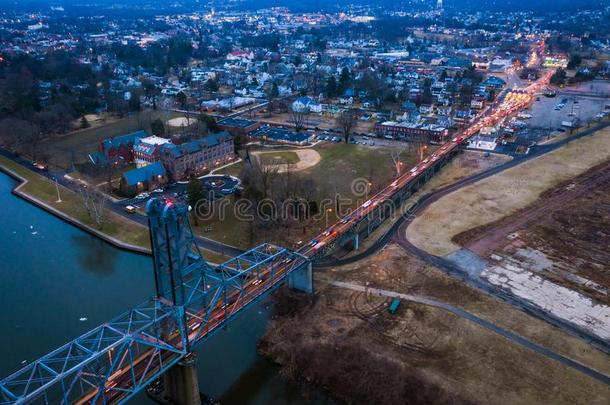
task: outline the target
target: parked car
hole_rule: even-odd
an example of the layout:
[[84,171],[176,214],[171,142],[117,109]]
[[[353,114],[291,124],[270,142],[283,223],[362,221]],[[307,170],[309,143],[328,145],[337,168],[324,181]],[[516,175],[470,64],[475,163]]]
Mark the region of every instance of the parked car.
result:
[[137,207],[132,205],[129,205],[125,206],[124,210],[129,213],[132,214],[136,213]]

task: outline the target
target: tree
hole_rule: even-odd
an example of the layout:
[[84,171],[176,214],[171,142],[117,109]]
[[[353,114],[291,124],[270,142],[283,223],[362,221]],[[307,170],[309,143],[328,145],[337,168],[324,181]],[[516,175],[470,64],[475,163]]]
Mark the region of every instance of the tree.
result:
[[199,123],[203,124],[206,127],[207,131],[214,133],[218,132],[220,129],[218,126],[216,119],[213,116],[206,114],[200,114],[198,118]]
[[273,83],[271,87],[268,92],[267,97],[269,101],[271,101],[279,96],[279,91],[278,87],[276,83]]
[[394,168],[396,173],[395,174],[396,177],[399,177],[401,173],[404,162],[403,163],[400,159],[401,154],[405,151],[402,149],[393,149],[391,152],[391,157]]
[[205,201],[205,196],[201,182],[198,178],[194,178],[189,181],[186,188],[187,196],[187,200],[194,214],[193,216],[196,227],[198,224],[197,207]]
[[296,132],[299,132],[305,128],[305,123],[306,117],[309,112],[307,108],[303,109],[297,109],[291,108],[290,115],[290,121],[294,126]]
[[162,137],[166,134],[165,126],[163,122],[160,118],[156,118],[151,124],[151,130],[152,134],[156,136]]
[[204,89],[207,91],[212,92],[216,92],[219,90],[219,86],[218,82],[214,79],[210,78],[204,84]]
[[332,97],[336,96],[337,92],[337,83],[335,78],[332,74],[328,79],[326,86],[326,92],[328,97]]
[[186,108],[187,98],[186,94],[184,92],[180,91],[176,96],[176,98],[182,109],[184,109]]
[[340,113],[336,120],[336,123],[343,134],[345,142],[348,143],[350,139],[352,130],[356,126],[357,122],[357,116],[356,111],[352,108],[348,108]]
[[102,192],[97,187],[93,187],[86,185],[82,185],[78,187],[78,192],[81,197],[82,204],[90,220],[100,229],[102,229],[105,219],[105,208],[106,198]]
[[90,125],[88,121],[84,115],[81,118],[80,123],[80,127],[81,129],[85,129],[90,127]]

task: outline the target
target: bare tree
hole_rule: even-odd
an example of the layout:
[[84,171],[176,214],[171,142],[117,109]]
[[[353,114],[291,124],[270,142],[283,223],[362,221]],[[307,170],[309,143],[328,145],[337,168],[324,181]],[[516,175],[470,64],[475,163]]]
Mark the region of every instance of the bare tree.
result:
[[404,163],[400,158],[400,157],[404,151],[404,149],[395,149],[391,151],[391,157],[395,171],[395,176],[398,177],[400,176]]
[[357,116],[356,111],[352,108],[348,108],[340,113],[336,119],[336,123],[342,132],[346,143],[348,143],[351,137],[352,130],[353,130],[357,123]]
[[102,192],[98,188],[85,185],[80,185],[78,191],[84,207],[90,220],[92,220],[100,230],[102,228],[105,221],[105,208],[106,198]]
[[295,109],[291,106],[290,113],[290,121],[294,126],[296,132],[299,132],[305,128],[306,117],[309,112],[307,108],[301,109]]

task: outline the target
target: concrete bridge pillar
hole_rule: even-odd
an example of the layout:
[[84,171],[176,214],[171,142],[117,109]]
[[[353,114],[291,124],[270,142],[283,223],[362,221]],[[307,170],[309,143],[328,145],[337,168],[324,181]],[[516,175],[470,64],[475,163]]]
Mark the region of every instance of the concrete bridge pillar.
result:
[[356,233],[353,240],[353,247],[356,252],[359,248],[359,235],[360,234]]
[[308,262],[306,266],[304,266],[300,269],[294,271],[289,275],[288,280],[289,287],[292,289],[311,294],[314,292],[313,283],[313,276],[312,263]]
[[164,388],[163,397],[169,403],[177,405],[201,405],[201,397],[198,384],[197,363],[197,355],[194,353],[189,353],[185,358],[171,368],[164,376]]

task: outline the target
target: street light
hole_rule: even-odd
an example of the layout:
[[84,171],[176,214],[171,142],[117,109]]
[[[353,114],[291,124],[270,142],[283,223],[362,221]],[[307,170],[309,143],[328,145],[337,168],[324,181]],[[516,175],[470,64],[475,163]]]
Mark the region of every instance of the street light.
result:
[[329,208],[325,211],[327,211],[327,214],[325,216],[326,228],[328,228],[328,217],[331,212],[332,212],[332,208]]
[[57,199],[56,203],[61,203],[62,201],[60,195],[58,184],[57,178],[55,177],[54,176],[55,186],[56,184]]

